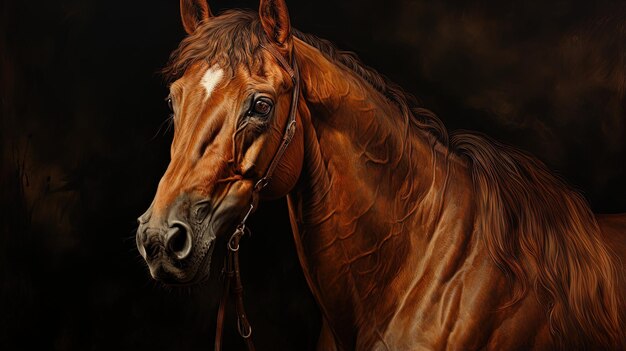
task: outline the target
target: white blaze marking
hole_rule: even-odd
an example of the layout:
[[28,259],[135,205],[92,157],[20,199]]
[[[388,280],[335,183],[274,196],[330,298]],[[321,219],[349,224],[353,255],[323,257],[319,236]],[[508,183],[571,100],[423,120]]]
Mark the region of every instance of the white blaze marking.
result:
[[214,65],[207,70],[204,74],[201,80],[201,84],[203,85],[206,90],[207,94],[205,98],[206,100],[211,94],[214,89],[221,80],[223,76],[223,70],[216,65]]

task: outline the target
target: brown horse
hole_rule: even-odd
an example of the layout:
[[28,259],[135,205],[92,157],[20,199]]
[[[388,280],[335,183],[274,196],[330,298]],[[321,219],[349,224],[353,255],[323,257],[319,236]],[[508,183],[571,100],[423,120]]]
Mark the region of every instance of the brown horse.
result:
[[[192,284],[207,278],[215,243],[224,242],[257,200],[287,196],[296,247],[306,279],[323,315],[319,350],[377,349],[404,350],[427,349],[489,350],[536,349],[621,349],[625,348],[626,292],[626,215],[594,216],[584,199],[547,170],[539,160],[472,132],[449,136],[439,120],[430,111],[415,105],[406,93],[357,60],[353,54],[336,50],[330,43],[291,28],[284,0],[261,0],[259,13],[233,10],[214,17],[204,0],[181,0],[182,21],[188,35],[173,54],[166,72],[172,79],[170,100],[175,126],[170,165],[161,180],[151,207],[140,217],[136,243],[154,278],[173,284]],[[288,146],[283,140],[292,115],[295,119],[295,133]],[[254,185],[268,174],[272,175],[263,189]]]

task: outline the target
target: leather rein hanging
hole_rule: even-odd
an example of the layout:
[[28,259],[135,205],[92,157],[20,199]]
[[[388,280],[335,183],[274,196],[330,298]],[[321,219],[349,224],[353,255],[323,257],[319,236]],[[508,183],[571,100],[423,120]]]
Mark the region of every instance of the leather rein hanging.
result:
[[235,305],[237,316],[237,328],[240,335],[245,341],[249,350],[255,350],[251,337],[252,328],[248,320],[243,301],[243,288],[240,275],[239,254],[239,241],[246,231],[246,222],[249,216],[253,211],[258,195],[270,182],[274,172],[294,136],[296,128],[296,117],[300,92],[299,72],[294,50],[292,48],[292,66],[283,57],[271,44],[265,45],[260,46],[267,50],[280,64],[289,75],[293,84],[293,89],[289,115],[281,143],[264,176],[257,181],[253,189],[250,207],[228,241],[227,246],[227,255],[223,271],[225,275],[225,285],[218,311],[214,351],[220,351],[222,346],[223,327],[227,302],[232,289],[235,300]]

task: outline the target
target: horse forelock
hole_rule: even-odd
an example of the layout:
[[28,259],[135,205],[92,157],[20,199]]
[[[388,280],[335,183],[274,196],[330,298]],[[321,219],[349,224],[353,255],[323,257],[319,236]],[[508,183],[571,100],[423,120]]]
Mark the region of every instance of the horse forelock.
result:
[[204,22],[191,34],[182,40],[178,47],[172,53],[166,66],[161,70],[166,81],[171,82],[181,77],[189,66],[199,61],[205,61],[210,66],[217,65],[234,73],[237,68],[242,65],[250,70],[262,60],[258,52],[261,48],[261,44],[265,39],[258,15],[252,11],[234,10],[229,10],[218,16],[210,18]]

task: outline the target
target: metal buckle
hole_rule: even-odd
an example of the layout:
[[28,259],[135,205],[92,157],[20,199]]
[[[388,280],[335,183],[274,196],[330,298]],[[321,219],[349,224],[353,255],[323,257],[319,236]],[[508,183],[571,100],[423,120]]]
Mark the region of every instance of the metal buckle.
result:
[[236,248],[233,244],[234,240],[236,237],[238,238],[242,236],[245,232],[246,226],[246,222],[248,218],[252,212],[254,208],[254,204],[250,204],[250,207],[244,216],[244,217],[241,222],[237,227],[234,232],[231,236],[229,240],[227,245],[229,250],[233,252],[237,252],[239,249],[239,243],[237,242]]
[[247,330],[248,331],[244,332],[245,326],[243,326],[243,324],[242,320],[238,315],[237,321],[237,325],[238,331],[241,337],[245,339],[249,338],[251,336],[252,332],[252,328],[250,324],[251,323],[246,323],[247,325]]
[[236,237],[240,237],[243,233],[243,229],[245,229],[245,225],[240,225],[231,236],[229,240],[227,245],[229,250],[233,252],[237,252],[239,249],[239,245],[238,241],[236,247],[233,247],[233,242]]

